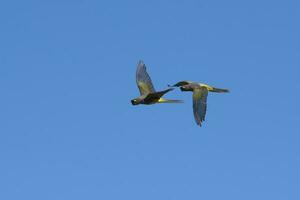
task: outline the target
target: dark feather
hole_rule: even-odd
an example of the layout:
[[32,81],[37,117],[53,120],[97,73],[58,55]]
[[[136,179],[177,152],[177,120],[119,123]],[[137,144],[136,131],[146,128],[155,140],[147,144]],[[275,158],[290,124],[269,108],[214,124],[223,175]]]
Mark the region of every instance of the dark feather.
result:
[[207,98],[208,92],[207,88],[203,87],[198,88],[194,89],[193,94],[193,111],[195,120],[198,125],[201,126],[201,124],[205,119],[206,112],[207,106]]

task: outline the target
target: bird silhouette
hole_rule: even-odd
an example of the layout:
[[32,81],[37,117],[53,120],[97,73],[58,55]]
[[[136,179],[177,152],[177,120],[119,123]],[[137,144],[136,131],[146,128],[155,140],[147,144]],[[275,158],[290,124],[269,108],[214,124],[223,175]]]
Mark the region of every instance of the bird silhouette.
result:
[[224,93],[228,93],[229,91],[230,90],[218,88],[207,85],[206,84],[189,81],[181,81],[172,86],[169,85],[169,87],[180,87],[181,91],[192,91],[193,93],[193,110],[194,118],[196,122],[199,126],[202,126],[202,122],[205,121],[206,112],[207,108],[207,100],[208,92]]
[[158,103],[180,103],[183,101],[179,100],[171,100],[162,98],[162,96],[168,92],[173,90],[175,88],[169,88],[165,90],[156,92],[158,91],[155,90],[150,77],[146,70],[146,67],[143,61],[139,61],[138,64],[136,72],[136,83],[140,92],[140,96],[131,100],[132,105],[144,104],[148,105]]

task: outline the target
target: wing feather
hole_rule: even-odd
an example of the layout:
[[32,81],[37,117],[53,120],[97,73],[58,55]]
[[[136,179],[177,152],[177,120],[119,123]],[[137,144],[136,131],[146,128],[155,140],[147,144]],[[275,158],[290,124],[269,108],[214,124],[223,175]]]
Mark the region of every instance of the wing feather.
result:
[[206,112],[207,106],[207,98],[208,92],[207,88],[203,87],[199,87],[201,88],[195,88],[193,92],[193,111],[195,120],[198,125],[201,126],[201,124],[205,119]]
[[138,87],[141,94],[142,95],[155,92],[155,90],[150,77],[146,70],[146,67],[143,61],[139,61],[136,72],[136,82]]
[[148,94],[144,100],[144,101],[149,102],[153,101],[157,101],[165,94],[170,91],[175,90],[172,88],[171,88],[161,91]]

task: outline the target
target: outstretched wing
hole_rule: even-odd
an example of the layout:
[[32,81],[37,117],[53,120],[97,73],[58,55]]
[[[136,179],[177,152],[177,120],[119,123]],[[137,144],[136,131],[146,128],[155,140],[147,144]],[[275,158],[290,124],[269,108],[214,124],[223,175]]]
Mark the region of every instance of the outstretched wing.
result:
[[170,88],[162,91],[152,93],[147,95],[145,99],[143,100],[147,102],[157,101],[165,94],[170,91],[174,90],[174,88]]
[[146,70],[146,67],[143,61],[139,61],[137,68],[136,75],[136,82],[138,87],[141,94],[142,95],[155,92],[155,90],[150,77]]
[[207,88],[203,87],[198,87],[200,88],[195,88],[193,91],[193,111],[195,120],[198,125],[201,126],[201,124],[205,119],[206,112],[207,106],[207,98],[208,92]]
[[178,87],[190,84],[191,83],[193,82],[190,81],[181,81],[177,83],[170,87]]

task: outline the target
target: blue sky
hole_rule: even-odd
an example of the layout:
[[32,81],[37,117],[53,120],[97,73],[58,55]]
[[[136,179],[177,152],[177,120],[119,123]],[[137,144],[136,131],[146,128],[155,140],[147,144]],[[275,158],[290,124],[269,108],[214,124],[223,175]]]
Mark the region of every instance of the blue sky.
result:
[[[198,199],[215,200],[224,199],[236,200],[271,199],[276,200],[299,199],[300,176],[299,117],[300,86],[299,81],[300,47],[299,2],[295,1],[202,1],[63,1],[1,1],[0,6],[0,91],[1,95],[0,102],[0,200],[28,199],[32,200],[99,199],[161,200]],[[210,94],[208,98],[208,112],[202,128],[197,127],[192,116],[191,93],[182,93],[178,90],[168,93],[167,97],[185,100],[185,104],[175,105],[132,106],[129,100],[139,95],[134,79],[138,59],[144,59],[155,86],[159,90],[180,80],[192,80],[230,89],[231,94]]]

